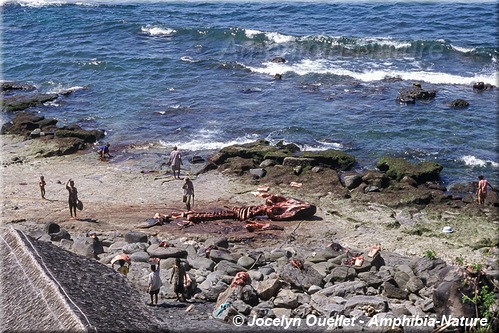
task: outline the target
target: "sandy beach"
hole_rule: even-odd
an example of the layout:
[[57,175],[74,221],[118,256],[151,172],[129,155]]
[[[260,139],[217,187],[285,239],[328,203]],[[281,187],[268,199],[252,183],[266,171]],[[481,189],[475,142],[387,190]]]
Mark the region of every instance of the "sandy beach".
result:
[[[87,151],[72,155],[36,159],[32,141],[4,135],[2,139],[2,223],[16,228],[35,229],[42,228],[48,222],[54,222],[73,233],[85,233],[91,231],[101,233],[137,230],[136,226],[142,222],[153,217],[155,213],[167,214],[183,211],[181,180],[174,180],[171,173],[160,168],[160,160],[147,167],[137,168],[132,158],[122,162],[103,162],[98,160],[94,152]],[[272,187],[270,191],[310,202],[318,207],[313,220],[301,221],[277,222],[285,230],[268,232],[273,236],[255,237],[250,246],[280,246],[293,234],[292,246],[296,248],[321,248],[334,241],[351,248],[368,249],[375,243],[380,243],[383,249],[403,255],[420,256],[427,250],[434,250],[437,256],[451,263],[457,256],[473,262],[483,262],[492,255],[488,248],[473,250],[473,245],[496,234],[498,222],[495,207],[473,207],[474,216],[458,208],[444,207],[418,209],[411,207],[391,208],[378,203],[357,202],[353,199],[338,198],[331,194],[315,193],[304,184],[303,189],[288,186]],[[196,176],[192,167],[190,171],[183,171],[181,175],[189,175],[193,180],[196,192],[194,210],[200,212],[227,207],[263,204],[263,200],[250,193],[258,187],[254,183],[212,171]],[[141,230],[167,239],[177,237],[208,237],[225,233],[227,237],[236,236],[251,237],[256,236],[241,228],[235,228],[239,222],[234,222],[233,228],[217,228],[218,222],[208,222],[200,226],[181,228],[174,224],[155,227]],[[85,209],[79,213],[79,220],[70,220],[65,184],[70,177],[74,180]],[[46,199],[41,198],[38,182],[42,174],[46,179]],[[451,226],[455,232],[446,234],[441,232],[444,226]],[[394,222],[400,224],[395,229]]]

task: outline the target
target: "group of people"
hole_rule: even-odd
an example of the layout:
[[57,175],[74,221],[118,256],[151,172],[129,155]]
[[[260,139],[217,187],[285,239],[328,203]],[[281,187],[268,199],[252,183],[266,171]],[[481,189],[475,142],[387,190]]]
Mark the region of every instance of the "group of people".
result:
[[[177,298],[177,301],[185,302],[187,298],[191,298],[189,292],[192,280],[187,272],[185,267],[180,258],[176,258],[175,263],[172,269],[172,273],[169,281],[172,286]],[[158,296],[160,289],[163,284],[160,275],[160,258],[152,258],[149,263],[151,264],[151,271],[148,276],[148,285],[146,291],[150,296],[150,301],[149,305],[157,305],[158,301]]]
[[[180,179],[180,169],[183,164],[182,159],[181,152],[179,151],[177,146],[174,146],[172,151],[170,153],[167,165],[171,166],[174,179]],[[191,201],[193,206],[194,198],[194,187],[192,182],[188,176],[184,177],[183,191],[184,191],[182,199],[185,204],[188,211],[191,210]]]

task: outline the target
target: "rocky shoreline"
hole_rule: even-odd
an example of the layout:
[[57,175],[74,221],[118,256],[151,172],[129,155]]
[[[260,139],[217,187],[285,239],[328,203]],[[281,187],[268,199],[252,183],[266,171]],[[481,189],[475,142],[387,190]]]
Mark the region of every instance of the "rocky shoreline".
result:
[[[300,154],[293,146],[271,147],[264,142],[225,148],[210,158],[203,167],[184,172],[194,179],[196,191],[195,211],[210,212],[227,207],[257,205],[263,201],[251,193],[259,186],[268,185],[271,192],[301,199],[318,206],[316,214],[310,220],[272,221],[283,230],[247,231],[241,221],[209,221],[181,227],[175,222],[140,228],[157,213],[182,212],[181,183],[159,168],[151,167],[145,172],[129,168],[128,162],[99,162],[93,153],[83,152],[75,155],[38,158],[34,150],[25,149],[34,142],[19,137],[3,135],[2,140],[2,219],[4,227],[20,228],[36,238],[107,265],[116,254],[125,253],[133,260],[127,280],[148,299],[145,289],[150,257],[162,258],[161,305],[153,310],[160,316],[169,316],[174,331],[196,328],[206,332],[205,321],[215,330],[234,331],[234,318],[242,318],[242,329],[282,330],[281,324],[250,326],[254,319],[294,318],[303,320],[291,329],[323,330],[327,328],[307,323],[307,317],[342,319],[331,324],[345,331],[384,331],[392,328],[372,326],[372,318],[423,318],[438,320],[447,315],[470,318],[480,317],[470,302],[463,302],[462,292],[473,298],[474,290],[459,287],[463,280],[475,281],[477,285],[490,287],[489,292],[496,293],[499,268],[496,258],[497,207],[495,193],[490,196],[485,207],[477,206],[471,195],[472,184],[466,184],[452,192],[438,184],[439,165],[408,165],[399,160],[384,159],[378,163],[378,169],[359,174],[351,169],[352,157],[336,152],[320,155]],[[178,256],[184,262],[193,281],[193,295],[189,303],[177,303],[168,281],[173,263]],[[66,192],[63,185],[68,178],[74,178],[85,206],[78,221],[68,219]],[[421,331],[428,332],[441,325],[431,321],[429,325],[393,325],[403,332]],[[237,272],[246,272],[252,280],[244,285],[230,287]],[[41,174],[47,178],[47,200],[39,198],[38,179]],[[489,304],[490,323],[496,326],[497,308]],[[381,244],[381,250],[371,258],[368,253],[375,244]],[[235,289],[232,297],[221,299],[229,288]],[[442,233],[442,228],[451,225],[454,233]],[[358,266],[353,259],[360,257],[364,261]],[[465,328],[459,322],[448,327]],[[220,305],[229,302],[230,306],[220,310]],[[355,326],[346,322],[354,319]]]

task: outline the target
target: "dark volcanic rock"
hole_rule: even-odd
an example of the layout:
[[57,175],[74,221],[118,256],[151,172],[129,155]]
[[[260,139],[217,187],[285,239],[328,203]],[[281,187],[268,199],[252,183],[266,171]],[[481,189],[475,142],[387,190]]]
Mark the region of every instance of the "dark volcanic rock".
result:
[[320,273],[309,265],[305,264],[304,265],[303,269],[297,268],[288,263],[283,268],[279,275],[281,279],[291,284],[294,288],[306,291],[313,285],[322,286],[322,277]]
[[490,90],[494,88],[495,88],[495,86],[488,83],[486,84],[483,82],[477,82],[473,84],[473,89],[478,90]]
[[399,95],[397,98],[397,102],[401,104],[415,104],[416,100],[426,100],[433,99],[436,95],[436,90],[429,90],[429,91],[422,89],[421,85],[415,82],[411,87],[400,90]]
[[1,89],[2,91],[21,90],[34,90],[37,88],[34,86],[29,84],[16,82],[6,81],[4,82],[2,82]]
[[86,130],[78,129],[74,130],[64,129],[60,129],[55,131],[55,136],[60,138],[71,137],[75,137],[81,139],[86,143],[95,143],[96,141],[104,136],[104,132],[100,130]]
[[434,181],[439,179],[440,173],[443,168],[441,165],[435,162],[428,161],[417,164],[413,164],[407,161],[403,158],[399,158],[387,157],[383,157],[377,162],[376,166],[380,171],[385,172],[388,177],[399,180],[406,176],[410,177],[417,181],[418,184],[422,184],[428,181]]
[[465,100],[461,99],[457,99],[448,103],[449,106],[455,108],[464,108],[469,106],[469,103]]
[[43,104],[54,100],[58,98],[58,95],[54,94],[34,94],[30,95],[14,96],[5,97],[3,101],[2,110],[8,112],[21,111],[31,107],[38,106]]

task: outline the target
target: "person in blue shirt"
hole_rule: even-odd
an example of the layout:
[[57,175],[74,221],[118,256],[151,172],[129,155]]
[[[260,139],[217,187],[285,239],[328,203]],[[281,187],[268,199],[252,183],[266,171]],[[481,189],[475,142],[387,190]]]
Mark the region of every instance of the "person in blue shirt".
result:
[[109,158],[111,157],[109,150],[110,145],[108,142],[107,144],[101,147],[100,148],[98,152],[101,160],[105,160],[106,153]]

